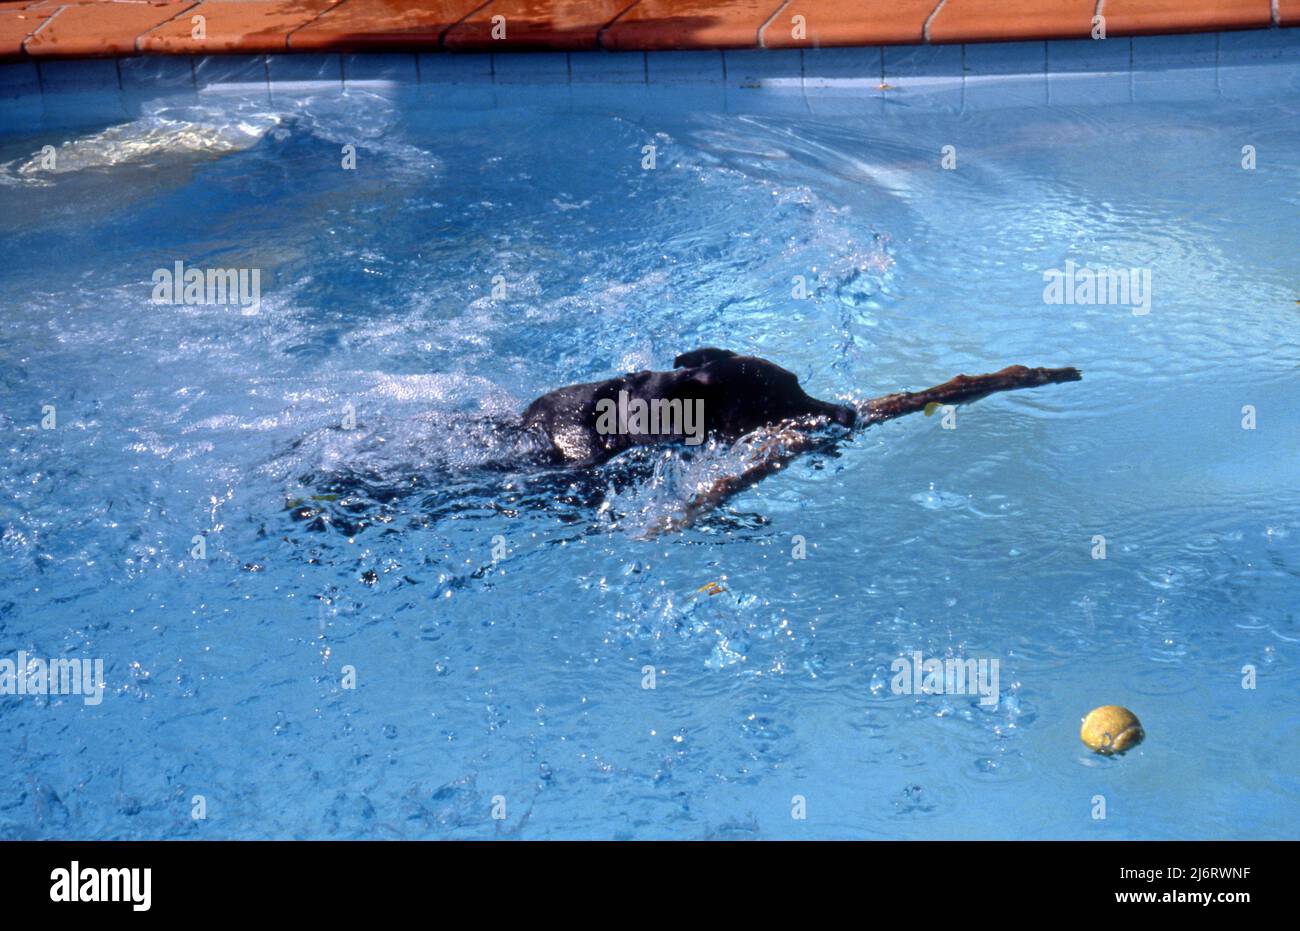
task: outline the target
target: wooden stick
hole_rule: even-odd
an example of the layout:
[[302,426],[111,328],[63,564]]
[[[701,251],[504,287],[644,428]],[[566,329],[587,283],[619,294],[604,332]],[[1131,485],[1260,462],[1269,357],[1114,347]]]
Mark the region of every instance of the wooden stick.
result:
[[900,392],[858,403],[860,428],[925,409],[929,404],[954,405],[977,400],[991,393],[1080,380],[1082,376],[1076,368],[1030,368],[1014,364],[994,373],[974,376],[959,375],[942,384],[917,392]]
[[[751,448],[749,460],[741,472],[717,480],[689,500],[681,517],[668,519],[652,533],[682,529],[732,496],[782,468],[786,463],[816,448],[832,448],[841,437],[818,433],[828,422],[824,417],[803,421],[788,422],[741,438]],[[959,375],[939,385],[916,392],[898,392],[857,403],[858,420],[855,430],[925,409],[929,404],[954,405],[977,400],[991,393],[1080,380],[1082,376],[1076,368],[1030,368],[1014,364],[995,373],[971,376]]]

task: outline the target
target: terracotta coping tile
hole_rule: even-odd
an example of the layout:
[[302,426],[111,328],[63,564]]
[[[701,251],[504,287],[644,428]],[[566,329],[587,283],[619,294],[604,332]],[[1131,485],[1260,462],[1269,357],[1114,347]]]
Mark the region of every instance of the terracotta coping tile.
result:
[[[1011,41],[1088,37],[1098,0],[0,0],[0,58],[111,56],[139,51],[187,54],[218,52],[264,53],[284,50],[517,49],[571,50],[600,48],[620,50],[795,48],[866,45]],[[1109,35],[1197,32],[1268,27],[1274,7],[1280,26],[1300,26],[1300,0],[1103,0],[1102,9]],[[192,14],[205,16],[206,39],[192,38]],[[504,16],[505,39],[492,39],[493,16]],[[793,18],[802,17],[803,32],[795,38]]]
[[1170,33],[1227,29],[1267,28],[1271,21],[1270,0],[1105,0],[1102,11],[1106,21],[1107,35],[1128,35]]
[[172,0],[172,2],[154,3],[105,2],[61,6],[23,46],[27,54],[36,57],[52,56],[65,57],[100,57],[134,53],[136,37],[195,5],[193,0]]
[[[555,50],[596,49],[599,31],[621,14],[631,8],[638,0],[494,0],[448,30],[443,40],[445,48],[456,50],[504,50],[521,47]],[[492,39],[493,17],[504,16],[505,37],[501,39]]]
[[929,42],[944,43],[1063,38],[1083,38],[1091,36],[1091,23],[1097,0],[946,0],[931,20],[928,29]]
[[0,59],[13,59],[21,55],[24,42],[54,11],[24,11],[20,9],[7,9],[0,12]]
[[759,31],[783,5],[783,0],[642,0],[601,32],[600,43],[604,48],[612,50],[658,50],[708,48],[753,48],[757,46]]
[[[142,52],[187,52],[192,53],[236,51],[250,53],[286,51],[290,33],[314,20],[341,0],[205,0],[184,15],[160,25],[138,38],[137,47]],[[193,16],[203,15],[206,34],[204,39],[193,38]]]
[[[762,30],[762,44],[769,48],[811,47],[892,44],[920,44],[923,40],[923,26],[940,0],[891,0],[887,3],[865,3],[861,0],[791,0]],[[804,16],[805,39],[795,39],[793,16]]]
[[289,36],[289,47],[297,50],[352,49],[387,50],[406,48],[428,48],[439,45],[443,33],[484,4],[486,0],[345,0]]

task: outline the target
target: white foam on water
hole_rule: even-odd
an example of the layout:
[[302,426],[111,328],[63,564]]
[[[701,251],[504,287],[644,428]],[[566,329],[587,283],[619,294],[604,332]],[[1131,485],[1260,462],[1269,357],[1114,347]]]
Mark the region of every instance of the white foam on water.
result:
[[246,119],[224,120],[220,123],[162,116],[152,116],[113,126],[70,139],[57,146],[46,146],[29,157],[0,166],[0,183],[45,185],[51,183],[50,176],[95,169],[107,169],[174,155],[217,157],[252,147],[279,120],[274,116],[263,115]]

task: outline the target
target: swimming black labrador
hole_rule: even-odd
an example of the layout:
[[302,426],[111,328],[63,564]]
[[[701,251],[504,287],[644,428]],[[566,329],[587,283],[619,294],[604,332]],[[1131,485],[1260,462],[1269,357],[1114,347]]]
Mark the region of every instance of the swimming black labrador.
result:
[[[599,500],[605,495],[610,477],[596,468],[631,448],[668,443],[695,446],[709,438],[737,445],[737,471],[699,486],[685,504],[682,516],[667,520],[661,530],[680,528],[800,455],[817,450],[830,451],[855,430],[913,412],[972,401],[991,393],[1081,379],[1077,369],[1011,366],[996,373],[956,378],[919,392],[900,392],[848,405],[811,398],[801,387],[796,375],[767,360],[715,348],[702,348],[678,356],[671,371],[639,371],[603,381],[561,387],[538,398],[518,417],[489,421],[486,436],[511,448],[516,440],[526,440],[523,461],[512,455],[497,466],[511,470],[531,465],[542,466],[541,485],[549,478],[566,495]],[[423,487],[423,477],[394,485],[383,476],[345,472],[327,477],[305,476],[303,481],[328,494],[316,497],[341,503],[331,519],[352,535],[367,523],[363,515],[350,513],[368,501],[379,506],[411,487]],[[449,495],[434,511],[460,508],[459,495]],[[299,509],[303,519],[320,516],[315,505]]]
[[1076,369],[1031,369],[1015,365],[992,375],[962,376],[923,392],[896,394],[852,405],[827,402],[811,397],[802,389],[795,374],[767,360],[715,348],[703,348],[677,356],[672,371],[641,371],[602,381],[561,387],[530,403],[522,418],[524,428],[538,429],[550,439],[557,460],[577,466],[599,464],[633,446],[671,442],[697,445],[707,436],[733,441],[759,430],[789,424],[831,423],[847,428],[891,418],[936,404],[964,403],[993,392],[1080,379]]

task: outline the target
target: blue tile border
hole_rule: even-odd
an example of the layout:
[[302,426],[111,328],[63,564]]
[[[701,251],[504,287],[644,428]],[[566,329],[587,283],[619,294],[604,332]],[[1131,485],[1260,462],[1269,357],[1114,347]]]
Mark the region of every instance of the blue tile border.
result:
[[15,99],[25,97],[39,97],[41,93],[40,77],[35,62],[16,62],[18,63],[0,64],[0,99]]
[[1072,105],[1125,103],[1132,100],[1132,40],[1127,37],[1116,37],[1103,41],[1085,40],[1070,40],[1047,43],[1047,62],[1048,104]]
[[964,72],[969,76],[1029,76],[1045,74],[1047,69],[1047,42],[1041,41],[1023,42],[972,44],[963,47]]
[[1046,41],[988,44],[973,44],[963,48],[964,91],[963,106],[988,107],[1040,105],[1048,103],[1047,68],[1048,54]]
[[418,62],[416,54],[402,53],[381,54],[377,53],[345,54],[341,56],[343,86],[411,85],[419,82]]
[[1218,92],[1218,50],[1219,34],[1152,36],[1133,41],[1132,87],[1134,101],[1158,101],[1191,100]]
[[1088,40],[778,50],[615,52],[313,54],[132,57],[0,64],[0,101],[8,101],[10,112],[23,112],[29,98],[118,94],[131,99],[223,91],[261,94],[306,89],[458,85],[463,87],[579,85],[584,87],[715,86],[742,100],[772,94],[856,98],[877,106],[931,106],[978,109],[1040,103],[1082,104],[1257,94],[1279,86],[1300,90],[1300,29],[1270,29],[1233,32]]
[[292,55],[275,55],[267,57],[268,75],[273,92],[278,88],[294,89],[321,85],[341,85],[344,79],[342,55],[328,53],[322,54],[304,53]]
[[[533,53],[492,55],[494,84],[553,85],[570,83],[570,54],[562,52],[539,52]],[[606,55],[611,53],[591,52],[580,54],[597,55]]]
[[196,88],[200,92],[216,92],[231,91],[269,94],[269,76],[268,55],[223,55],[218,56],[202,56],[193,58],[193,70]]
[[1300,28],[1278,29],[1219,33],[1219,61],[1220,65],[1256,62],[1282,63],[1288,60],[1295,61],[1300,58]]
[[83,59],[79,60],[37,60],[37,69],[43,94],[73,92],[103,92],[117,90],[121,88],[117,59]]
[[803,51],[803,85],[809,89],[846,89],[865,88],[875,93],[884,82],[883,48],[879,47],[850,47],[839,48],[812,49]]
[[723,53],[719,51],[665,51],[647,53],[647,79],[650,84],[692,84],[701,85],[722,84],[725,76]]
[[785,50],[746,49],[724,51],[723,56],[726,84],[730,87],[756,89],[802,90],[803,76],[803,52],[797,49]]
[[442,84],[490,84],[494,82],[493,55],[484,53],[464,54],[434,52],[436,53],[419,53],[418,58],[418,68],[421,83]]
[[963,73],[964,47],[959,45],[922,45],[918,46],[886,46],[883,53],[883,68],[887,83],[896,83],[905,79],[938,80],[961,80]]
[[569,60],[571,84],[648,84],[646,52],[594,52],[589,54],[570,54]]
[[123,92],[146,94],[152,90],[192,92],[196,89],[193,59],[184,56],[168,57],[137,57],[120,59],[118,71]]
[[1196,34],[1146,36],[1133,39],[1133,64],[1135,69],[1156,67],[1173,68],[1198,67],[1214,67],[1217,63],[1217,53],[1220,33],[1200,33]]
[[1049,75],[1064,73],[1129,73],[1132,63],[1132,40],[1126,37],[1117,37],[1101,41],[1095,41],[1090,39],[1061,41],[1048,43],[1046,51],[1046,67]]
[[1264,96],[1279,85],[1289,85],[1295,94],[1300,95],[1300,76],[1296,75],[1295,62],[1300,59],[1300,29],[1279,29],[1269,31],[1224,33],[1220,35],[1218,65],[1218,81],[1220,93],[1235,97]]

